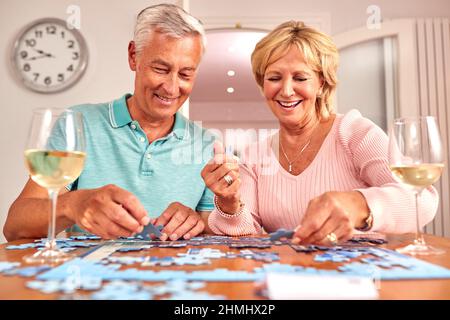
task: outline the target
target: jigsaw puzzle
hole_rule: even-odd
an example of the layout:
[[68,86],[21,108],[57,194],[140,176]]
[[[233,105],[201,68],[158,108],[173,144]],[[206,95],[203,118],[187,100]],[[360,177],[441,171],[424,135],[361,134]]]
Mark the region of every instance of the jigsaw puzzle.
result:
[[[95,291],[89,295],[81,295],[82,298],[95,299],[154,299],[158,298],[171,299],[226,299],[221,296],[212,296],[205,292],[194,291],[203,287],[206,282],[261,282],[269,272],[304,274],[314,274],[374,277],[383,280],[450,278],[450,270],[377,246],[386,242],[382,239],[358,237],[340,246],[294,245],[283,239],[291,237],[294,231],[279,230],[264,238],[245,237],[239,238],[220,236],[204,236],[182,241],[159,241],[151,238],[151,234],[161,233],[161,226],[155,228],[157,233],[150,227],[145,231],[149,239],[144,239],[142,235],[117,241],[98,242],[99,237],[90,235],[76,236],[58,240],[58,244],[66,249],[85,248],[89,249],[79,257],[53,268],[46,266],[21,267],[19,263],[0,262],[0,273],[12,276],[32,277],[36,275],[36,280],[27,282],[27,288],[47,293],[58,293],[75,296],[78,290]],[[277,252],[254,250],[274,246],[289,244],[291,248],[300,254],[313,255],[314,264],[308,267],[298,266],[280,263],[280,258]],[[252,259],[262,263],[251,272],[225,269],[195,270],[196,266],[212,264],[212,259]],[[44,238],[31,243],[15,246],[7,246],[8,250],[38,249],[42,247]],[[152,248],[173,248],[176,253],[170,256],[152,256]],[[222,245],[234,249],[247,249],[228,253],[209,246]],[[334,270],[324,269],[320,266],[324,263],[337,264]],[[165,282],[160,285],[144,285],[144,282]],[[179,266],[190,266],[185,270],[173,270]],[[70,274],[77,270],[77,282]],[[184,252],[176,251],[187,246],[192,246]],[[158,267],[160,271],[151,270],[152,267]],[[141,269],[132,268],[136,263]]]

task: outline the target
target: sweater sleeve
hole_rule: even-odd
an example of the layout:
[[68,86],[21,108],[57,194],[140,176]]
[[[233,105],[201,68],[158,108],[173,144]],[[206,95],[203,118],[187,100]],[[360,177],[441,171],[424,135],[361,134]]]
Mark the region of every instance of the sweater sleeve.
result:
[[[358,111],[352,110],[343,117],[338,132],[340,142],[353,162],[355,173],[367,186],[367,188],[354,189],[363,194],[374,217],[372,231],[388,233],[416,232],[416,214],[415,195],[413,190],[395,181],[389,169],[388,158],[388,137],[381,129],[368,119],[362,117]],[[419,223],[421,227],[432,221],[437,211],[439,196],[435,188],[431,186],[422,191],[419,198]]]
[[260,234],[263,233],[262,225],[258,212],[258,188],[257,190],[258,177],[257,173],[258,159],[255,153],[258,149],[256,144],[249,147],[244,151],[240,162],[239,169],[241,184],[241,200],[244,205],[239,214],[230,215],[220,212],[216,206],[209,216],[208,220],[208,224],[210,228],[214,233],[222,235],[237,236]]

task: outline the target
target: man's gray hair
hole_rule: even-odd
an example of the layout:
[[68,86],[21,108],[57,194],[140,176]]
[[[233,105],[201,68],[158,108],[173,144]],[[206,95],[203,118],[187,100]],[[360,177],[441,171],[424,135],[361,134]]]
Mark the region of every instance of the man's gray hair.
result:
[[205,51],[206,43],[206,38],[204,29],[200,20],[197,19],[189,14],[181,8],[172,4],[157,4],[159,5],[150,6],[144,9],[138,14],[134,32],[134,38],[136,53],[139,54],[147,44],[149,36],[152,31],[156,31],[172,37],[179,38],[200,35],[203,53]]

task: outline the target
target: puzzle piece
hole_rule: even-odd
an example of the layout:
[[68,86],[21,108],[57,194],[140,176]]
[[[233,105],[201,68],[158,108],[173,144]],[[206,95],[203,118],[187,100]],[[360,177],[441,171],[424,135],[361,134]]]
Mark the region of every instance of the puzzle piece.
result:
[[227,255],[219,250],[220,249],[206,248],[201,249],[193,248],[195,249],[190,249],[185,253],[179,253],[176,255],[181,256],[193,256],[200,257],[208,259],[215,259],[220,258],[225,256]]
[[172,257],[147,257],[145,261],[140,265],[143,266],[167,266],[174,265],[175,263],[175,259]]
[[101,237],[96,235],[88,234],[83,235],[73,236],[69,237],[69,239],[74,240],[81,240],[79,241],[88,240],[101,240]]
[[359,237],[355,237],[351,239],[347,242],[361,244],[368,243],[378,245],[384,244],[388,243],[388,241],[384,239],[380,238]]
[[343,262],[350,261],[350,259],[349,258],[336,253],[323,253],[325,254],[316,255],[314,259],[314,261],[319,262],[325,262],[329,261],[334,262]]
[[26,244],[14,245],[10,245],[5,248],[8,250],[22,250],[32,248],[36,248],[36,243],[24,243]]
[[12,262],[0,261],[0,273],[14,268],[20,266],[20,263],[18,262]]
[[[96,246],[99,244],[97,243],[89,243],[78,241],[74,241],[73,239],[67,238],[58,238],[60,239],[55,239],[57,244],[58,248],[62,249],[67,248],[76,248],[80,247],[85,248],[89,247]],[[17,245],[10,245],[5,248],[8,250],[22,250],[32,248],[44,248],[46,243],[46,239],[44,238],[45,239],[40,239],[36,240],[32,243],[28,243]],[[65,250],[66,252],[72,250]]]
[[142,239],[147,240],[151,240],[151,239],[150,235],[154,235],[158,238],[160,238],[162,235],[161,230],[163,229],[163,225],[155,226],[151,223],[150,223],[146,226],[145,226],[142,232],[136,235],[136,237],[142,237]]
[[270,240],[273,241],[279,240],[283,238],[289,239],[293,239],[292,238],[295,232],[294,230],[287,230],[283,228],[281,228],[277,230],[276,231],[269,234],[270,236]]
[[142,285],[134,283],[130,283],[122,281],[114,281],[105,285],[101,290],[96,292],[91,295],[91,298],[95,300],[151,300],[154,296],[147,290],[144,289]]
[[92,291],[100,289],[102,285],[102,281],[100,278],[88,277],[75,278],[73,277],[69,277],[62,281],[53,280],[47,281],[37,281],[39,280],[31,281],[26,283],[26,287],[31,289],[38,290],[44,293],[50,294],[51,293],[60,292],[68,294],[73,293],[79,289],[83,290]]
[[249,248],[264,249],[271,248],[271,245],[269,244],[257,243],[232,243],[228,246],[231,248],[240,249],[245,248]]
[[199,237],[195,237],[188,240],[185,242],[189,245],[196,246],[203,245],[201,246],[216,245],[227,245],[231,243],[236,241],[236,239],[232,237],[215,235],[208,235],[210,236]]
[[312,246],[299,245],[289,244],[291,245],[289,246],[297,252],[301,252],[306,253],[315,252],[318,250]]
[[141,257],[125,256],[110,256],[106,258],[106,261],[113,263],[121,264],[126,265],[131,265],[137,263],[143,263],[146,259],[145,257]]
[[91,243],[79,241],[63,241],[65,242],[58,243],[58,247],[61,248],[69,247],[82,248],[94,247],[99,245],[99,243]]
[[16,275],[24,277],[31,277],[36,275],[42,272],[47,271],[51,269],[51,267],[47,265],[42,265],[40,266],[32,266],[20,268],[6,270],[6,271],[2,273],[9,276]]
[[187,245],[186,243],[182,242],[170,241],[172,242],[160,242],[157,244],[155,244],[156,247],[163,248],[179,248],[186,247]]
[[[70,252],[78,249],[74,247],[65,247],[63,248],[59,248],[60,251],[65,252]],[[44,248],[39,248],[36,250],[40,251],[44,250]]]
[[38,290],[43,293],[48,294],[58,292],[71,293],[75,292],[75,288],[73,287],[68,288],[70,287],[64,285],[64,281],[55,281],[57,280],[49,281],[39,281],[35,280],[37,281],[32,281],[28,282],[25,284],[27,288],[35,290]]
[[268,242],[270,241],[270,237],[240,237],[239,240],[241,242]]
[[189,255],[185,255],[187,256],[178,257],[174,258],[175,264],[178,265],[198,265],[211,264],[211,261],[208,259],[201,256]]
[[252,259],[258,261],[271,262],[280,260],[278,253],[272,252],[254,252],[250,250],[241,250],[239,255],[238,256],[248,259]]

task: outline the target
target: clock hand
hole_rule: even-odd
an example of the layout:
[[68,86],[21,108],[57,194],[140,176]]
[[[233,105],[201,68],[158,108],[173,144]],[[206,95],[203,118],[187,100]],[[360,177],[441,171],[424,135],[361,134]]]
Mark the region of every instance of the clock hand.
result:
[[47,53],[42,50],[33,48],[32,49],[40,54],[44,55],[46,57],[56,57],[50,53]]
[[54,56],[40,55],[42,56],[37,56],[31,57],[27,59],[24,59],[28,61],[31,60],[35,60],[43,58],[51,57],[55,57]]

